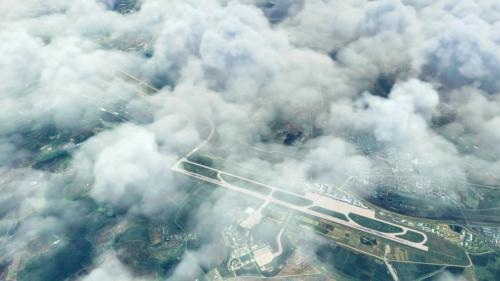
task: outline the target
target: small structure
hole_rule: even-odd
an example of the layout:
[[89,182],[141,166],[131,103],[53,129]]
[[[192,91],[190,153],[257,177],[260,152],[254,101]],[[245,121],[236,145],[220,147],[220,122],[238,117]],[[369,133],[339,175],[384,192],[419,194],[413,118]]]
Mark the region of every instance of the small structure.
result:
[[255,211],[252,209],[246,212],[251,214],[250,215],[240,223],[240,226],[245,229],[249,230],[253,228],[255,225],[259,224],[263,216],[261,210],[262,209],[259,209]]
[[269,245],[265,247],[261,248],[253,252],[254,258],[255,261],[261,270],[265,270],[266,265],[270,264],[274,258],[274,256],[272,250]]

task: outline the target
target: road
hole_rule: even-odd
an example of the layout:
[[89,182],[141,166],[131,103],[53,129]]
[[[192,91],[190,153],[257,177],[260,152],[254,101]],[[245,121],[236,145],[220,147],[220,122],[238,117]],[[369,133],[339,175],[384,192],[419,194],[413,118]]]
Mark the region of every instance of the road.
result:
[[387,257],[391,250],[390,245],[386,245],[385,249],[384,258],[383,260],[387,267],[394,281],[399,281],[399,278],[394,267],[390,264],[387,258]]
[[273,253],[273,258],[275,258],[279,256],[283,253],[282,236],[290,221],[292,217],[292,214],[289,213],[281,229],[276,238],[277,243],[278,247],[278,251],[275,253]]

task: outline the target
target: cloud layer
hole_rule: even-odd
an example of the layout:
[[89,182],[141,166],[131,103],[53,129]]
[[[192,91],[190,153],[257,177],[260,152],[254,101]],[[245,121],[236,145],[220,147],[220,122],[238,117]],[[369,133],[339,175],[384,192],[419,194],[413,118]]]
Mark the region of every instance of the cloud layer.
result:
[[[369,1],[312,0],[304,1],[229,0],[185,1],[142,0],[138,12],[124,15],[115,12],[118,1],[3,0],[0,7],[5,13],[0,20],[0,164],[5,178],[1,185],[0,229],[6,233],[15,231],[16,239],[0,238],[0,255],[10,262],[19,253],[24,253],[30,248],[25,241],[48,233],[61,236],[72,228],[71,218],[83,210],[60,191],[73,186],[99,204],[134,215],[170,214],[184,195],[185,178],[172,174],[169,167],[207,135],[206,118],[212,120],[217,128],[216,142],[208,149],[224,149],[226,165],[237,163],[246,170],[261,170],[268,182],[298,189],[313,181],[340,185],[350,176],[379,174],[389,169],[394,176],[410,178],[409,185],[420,186],[422,180],[439,182],[439,189],[452,193],[465,191],[471,184],[500,185],[500,135],[498,131],[500,123],[500,5],[494,0],[391,0]],[[48,149],[65,149],[71,154],[71,163],[61,172],[29,170],[38,159],[35,155]],[[112,255],[103,257],[101,265],[81,280],[131,280],[133,275]],[[304,142],[291,147],[273,141],[278,131],[299,131],[307,135]],[[142,80],[161,90],[152,96],[124,72]],[[262,157],[249,147],[280,152],[272,157]],[[220,200],[208,208],[221,211],[227,202]],[[203,263],[196,253],[185,259]]]

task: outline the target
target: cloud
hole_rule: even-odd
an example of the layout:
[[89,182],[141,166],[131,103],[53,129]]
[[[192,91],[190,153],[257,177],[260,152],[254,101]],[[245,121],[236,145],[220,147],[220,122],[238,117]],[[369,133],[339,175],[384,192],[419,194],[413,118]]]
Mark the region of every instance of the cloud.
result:
[[[177,159],[177,155],[161,153],[155,134],[144,128],[131,125],[124,125],[114,130],[103,133],[85,143],[75,158],[75,168],[81,178],[90,178],[93,182],[93,186],[90,192],[90,196],[99,202],[110,205],[119,209],[128,209],[132,213],[152,215],[161,211],[170,210],[176,206],[179,185],[183,181],[178,181],[169,169]],[[190,136],[181,133],[181,138]]]
[[447,27],[447,33],[436,32],[434,39],[426,41],[423,48],[427,61],[423,68],[423,75],[428,75],[429,79],[433,76],[437,76],[438,81],[448,87],[459,87],[473,84],[477,87],[493,93],[498,92],[500,89],[495,73],[500,69],[500,52],[498,51],[497,32],[492,29],[496,26],[490,24],[476,15],[468,15],[461,18],[456,18],[445,16],[443,21],[438,24]]
[[87,202],[73,201],[66,197],[67,187],[71,181],[67,175],[49,175],[45,173],[26,169],[8,169],[2,168],[1,173],[3,177],[2,184],[2,194],[0,198],[1,207],[0,212],[0,262],[9,264],[12,260],[29,257],[35,252],[39,252],[41,247],[46,247],[50,248],[55,241],[64,238],[80,239],[85,236],[87,228],[92,226],[92,222],[88,219],[91,209]]
[[[143,0],[139,12],[123,15],[115,12],[117,1],[3,0],[0,9],[6,11],[0,22],[0,163],[2,172],[11,176],[2,191],[0,212],[0,229],[16,228],[16,239],[2,237],[0,247],[10,258],[15,251],[28,253],[30,238],[70,233],[73,228],[71,217],[86,214],[83,206],[63,196],[64,186],[76,186],[99,205],[121,210],[131,216],[169,214],[183,196],[186,178],[172,173],[168,168],[207,136],[207,118],[214,122],[217,130],[214,142],[206,147],[222,154],[222,163],[258,172],[269,183],[300,190],[313,180],[338,185],[352,175],[376,174],[385,168],[402,177],[417,179],[409,184],[419,186],[419,180],[438,182],[441,189],[456,192],[464,190],[473,183],[499,185],[500,156],[498,131],[500,110],[500,37],[499,33],[500,7],[495,1],[401,0],[362,1],[317,0],[293,1],[241,0],[176,1]],[[72,162],[65,170],[53,173],[33,169],[33,159],[50,149],[66,148]],[[116,275],[125,280],[134,278],[113,256],[105,255],[99,267],[84,278],[104,280]],[[180,276],[209,263],[203,254],[212,252],[210,246],[186,255],[173,276]],[[195,217],[196,222],[219,216],[232,204],[223,198],[205,206]],[[303,132],[306,140],[291,147],[279,143],[277,135],[289,132]],[[118,71],[124,71],[161,89],[157,94],[144,93],[134,80]],[[48,127],[55,133],[45,135]],[[263,155],[262,150],[277,152]]]
[[465,277],[457,275],[455,275],[447,271],[446,271],[443,273],[438,275],[437,278],[438,281],[464,281],[466,280]]
[[133,275],[119,260],[113,253],[107,253],[100,257],[100,263],[98,267],[94,269],[87,275],[80,279],[80,281],[106,281],[115,280],[130,281],[134,280],[141,281],[151,280],[153,279],[138,277]]

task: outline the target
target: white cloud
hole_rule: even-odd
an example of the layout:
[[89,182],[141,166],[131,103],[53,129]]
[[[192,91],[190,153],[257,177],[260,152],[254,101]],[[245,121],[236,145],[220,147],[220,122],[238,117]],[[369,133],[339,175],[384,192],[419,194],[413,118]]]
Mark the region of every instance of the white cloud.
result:
[[[72,166],[79,180],[90,182],[90,195],[100,203],[126,209],[132,213],[151,215],[168,210],[176,204],[164,199],[182,195],[182,179],[168,170],[178,157],[188,151],[206,135],[206,118],[212,119],[217,128],[217,145],[225,149],[227,163],[238,162],[246,168],[267,170],[272,183],[279,184],[285,178],[296,178],[299,187],[313,175],[316,180],[338,183],[350,175],[371,172],[378,160],[350,142],[350,137],[371,136],[384,158],[384,165],[401,168],[405,176],[418,176],[439,181],[448,191],[465,187],[455,180],[498,185],[499,155],[498,144],[500,73],[500,7],[497,1],[447,0],[430,1],[424,0],[341,1],[337,0],[277,1],[273,7],[265,0],[245,1],[143,0],[139,12],[125,16],[112,11],[117,1],[5,0],[0,2],[0,10],[6,11],[0,22],[0,109],[0,164],[9,170],[32,152],[23,147],[23,132],[50,124],[59,130],[82,131],[93,129],[103,116],[103,109],[112,111],[119,107],[129,114],[126,124],[113,124],[114,129],[98,133],[75,150]],[[280,122],[302,131],[317,129],[317,133],[301,147],[285,147],[279,144],[259,143],[274,133],[271,125]],[[6,190],[6,198],[15,197],[19,205],[8,214],[18,220],[31,211],[47,208],[47,198],[41,194],[21,194],[30,187],[27,181],[16,181],[22,188]],[[125,70],[163,89],[154,96],[139,97],[132,87],[114,74],[114,70]],[[45,230],[44,225],[64,230],[65,219],[33,216],[22,222],[21,229],[27,233]],[[86,277],[101,280],[117,274],[124,280],[132,278],[114,258],[105,258],[103,265]],[[299,160],[288,157],[260,157],[248,150],[248,144],[295,155]],[[394,82],[386,97],[374,96],[374,88],[381,77]],[[148,55],[128,49],[139,44],[148,50]],[[218,214],[226,204],[208,205]],[[42,173],[51,189],[53,176]],[[443,117],[443,124],[433,126],[435,117]],[[53,205],[64,200],[51,198]]]
[[153,280],[151,279],[134,276],[118,259],[113,253],[106,253],[100,257],[100,262],[97,268],[93,269],[89,274],[80,279],[80,281],[109,281],[113,280],[128,281],[140,281]]

